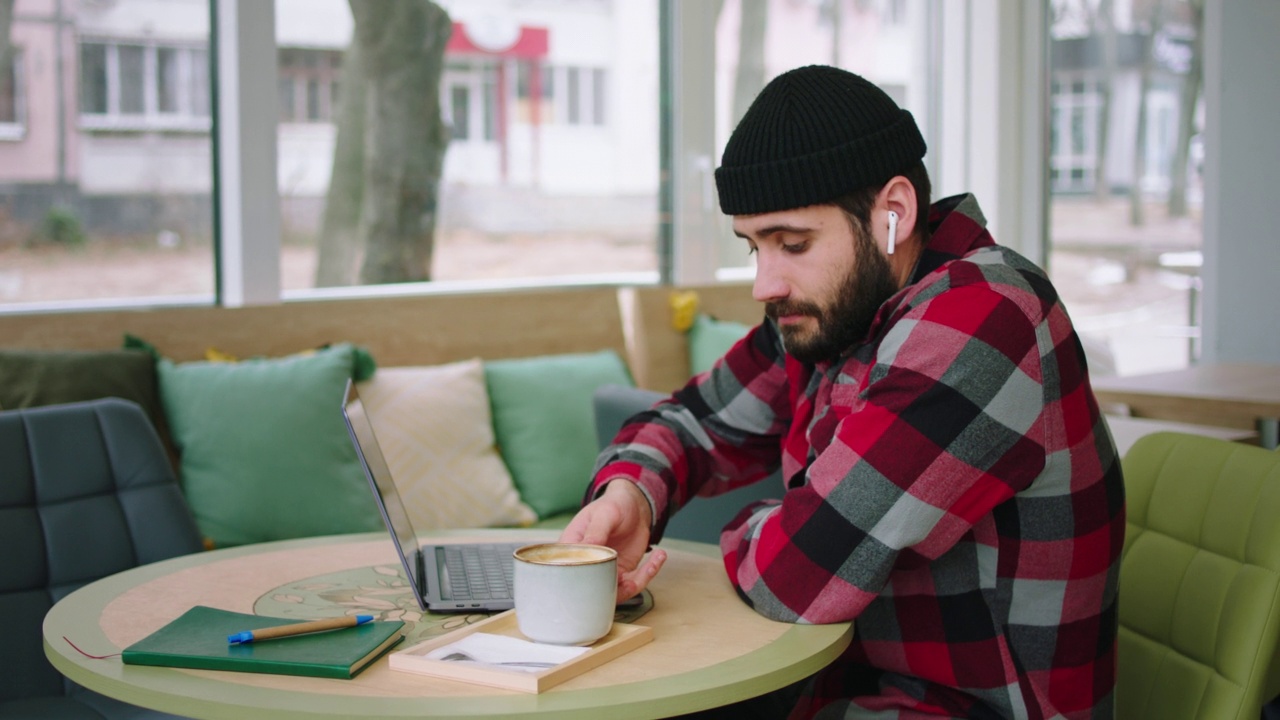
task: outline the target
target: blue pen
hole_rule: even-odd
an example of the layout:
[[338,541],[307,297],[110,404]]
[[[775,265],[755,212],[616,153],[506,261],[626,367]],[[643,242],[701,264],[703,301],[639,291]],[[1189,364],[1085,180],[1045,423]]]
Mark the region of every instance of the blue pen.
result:
[[227,636],[230,644],[239,644],[316,632],[352,627],[370,622],[375,618],[371,615],[356,615],[329,619],[283,625],[241,632]]

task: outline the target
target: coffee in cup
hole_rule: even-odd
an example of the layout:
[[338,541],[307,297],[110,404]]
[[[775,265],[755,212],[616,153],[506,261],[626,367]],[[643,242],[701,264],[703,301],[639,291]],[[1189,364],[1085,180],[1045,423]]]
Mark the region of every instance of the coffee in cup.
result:
[[617,552],[610,548],[596,545],[565,543],[545,543],[521,547],[514,552],[514,595],[517,624],[521,634],[536,642],[559,645],[589,645],[608,633],[611,628],[615,611],[617,583]]

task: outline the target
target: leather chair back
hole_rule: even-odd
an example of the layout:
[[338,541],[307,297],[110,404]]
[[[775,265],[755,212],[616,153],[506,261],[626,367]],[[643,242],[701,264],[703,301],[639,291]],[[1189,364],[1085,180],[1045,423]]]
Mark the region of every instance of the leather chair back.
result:
[[199,533],[158,435],[140,407],[132,402],[114,398],[0,412],[0,617],[6,618],[6,639],[0,646],[0,702],[68,693],[69,687],[43,654],[41,626],[46,613],[55,602],[86,583],[136,566],[202,550]]

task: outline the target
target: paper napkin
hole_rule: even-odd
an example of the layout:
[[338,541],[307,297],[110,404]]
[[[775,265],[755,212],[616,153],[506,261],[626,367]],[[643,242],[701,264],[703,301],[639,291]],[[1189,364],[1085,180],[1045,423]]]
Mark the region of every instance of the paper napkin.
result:
[[526,672],[539,672],[573,659],[588,651],[588,647],[557,646],[538,643],[508,636],[483,633],[473,633],[453,643],[435,649],[426,655],[427,659],[464,663],[506,670]]

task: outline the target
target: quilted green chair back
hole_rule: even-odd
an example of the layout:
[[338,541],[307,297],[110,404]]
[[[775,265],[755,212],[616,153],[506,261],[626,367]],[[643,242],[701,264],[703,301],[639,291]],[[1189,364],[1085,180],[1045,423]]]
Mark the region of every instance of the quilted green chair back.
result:
[[1116,719],[1157,718],[1164,720],[1258,720],[1262,705],[1280,691],[1280,663],[1276,662],[1280,623],[1280,452],[1196,435],[1157,433],[1138,440],[1123,459],[1127,499],[1127,528],[1120,579],[1118,676]]

